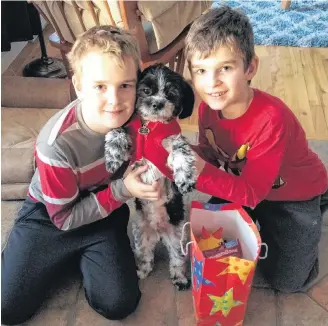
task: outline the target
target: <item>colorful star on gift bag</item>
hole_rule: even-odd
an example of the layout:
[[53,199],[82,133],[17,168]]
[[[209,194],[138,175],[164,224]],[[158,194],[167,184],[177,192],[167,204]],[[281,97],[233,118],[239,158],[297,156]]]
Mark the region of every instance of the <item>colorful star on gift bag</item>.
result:
[[196,279],[196,290],[198,290],[199,289],[201,284],[205,284],[207,285],[214,286],[214,284],[210,281],[204,278],[203,275],[203,261],[198,261],[194,256],[194,262],[193,275]]
[[222,296],[217,296],[209,294],[208,293],[209,298],[213,301],[213,306],[211,310],[210,315],[212,315],[220,311],[222,312],[223,316],[227,317],[229,315],[230,311],[232,308],[240,305],[244,303],[233,299],[233,288],[231,288]]
[[200,238],[196,239],[199,249],[203,251],[213,249],[219,247],[220,247],[223,242],[222,234],[223,230],[223,228],[219,228],[218,230],[213,233],[208,232],[204,226],[202,229],[202,233]]
[[242,283],[245,284],[247,278],[250,272],[251,271],[255,268],[255,264],[253,261],[249,261],[244,259],[241,259],[237,257],[230,256],[216,261],[221,262],[228,264],[228,268],[227,266],[220,274],[217,275],[232,274],[237,274]]

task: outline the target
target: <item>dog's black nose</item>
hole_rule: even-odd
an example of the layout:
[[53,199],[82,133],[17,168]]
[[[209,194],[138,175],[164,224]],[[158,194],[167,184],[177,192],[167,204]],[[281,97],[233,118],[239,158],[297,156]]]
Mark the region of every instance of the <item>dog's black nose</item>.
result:
[[162,109],[164,107],[164,103],[162,102],[156,102],[152,104],[153,109],[158,110]]

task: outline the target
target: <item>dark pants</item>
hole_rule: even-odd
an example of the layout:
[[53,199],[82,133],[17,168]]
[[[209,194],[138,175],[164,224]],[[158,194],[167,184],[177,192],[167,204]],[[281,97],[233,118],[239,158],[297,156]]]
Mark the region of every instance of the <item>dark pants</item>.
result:
[[50,220],[44,205],[27,199],[19,213],[2,254],[1,277],[1,316],[3,324],[12,325],[22,323],[31,317],[38,309],[47,295],[49,290],[57,280],[68,273],[73,264],[80,267],[86,297],[91,307],[106,318],[111,319],[122,319],[134,311],[137,306],[141,296],[139,288],[134,257],[127,233],[127,227],[129,216],[129,207],[125,204],[102,220],[68,231],[62,231],[56,228]]
[[[318,260],[318,246],[321,234],[323,209],[327,207],[327,192],[325,195],[316,197],[308,201],[294,202],[278,202],[264,200],[253,210],[247,209],[247,211],[254,221],[258,221],[260,228],[260,233],[262,241],[268,245],[268,255],[266,259],[259,260],[258,266],[261,270],[264,276],[273,289],[283,292],[289,293],[303,291],[307,289],[309,283],[317,277],[319,265]],[[226,201],[212,197],[209,203],[221,203]]]

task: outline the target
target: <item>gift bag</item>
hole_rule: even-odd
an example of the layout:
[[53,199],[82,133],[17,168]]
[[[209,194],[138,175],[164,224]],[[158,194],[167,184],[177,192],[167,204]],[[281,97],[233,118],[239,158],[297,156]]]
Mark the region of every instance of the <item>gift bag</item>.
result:
[[[242,207],[238,205],[229,203],[225,204],[210,204],[193,201],[191,205],[190,218],[190,230],[191,240],[187,245],[187,249],[189,244],[192,272],[192,293],[195,313],[198,326],[242,326],[252,282],[261,247],[261,241],[258,229],[250,217]],[[231,256],[226,256],[223,258],[206,258],[197,243],[203,228],[205,228],[210,232],[214,232],[222,227],[223,237],[226,241],[239,239],[242,254],[242,258]],[[183,248],[186,255],[187,253],[184,247]]]

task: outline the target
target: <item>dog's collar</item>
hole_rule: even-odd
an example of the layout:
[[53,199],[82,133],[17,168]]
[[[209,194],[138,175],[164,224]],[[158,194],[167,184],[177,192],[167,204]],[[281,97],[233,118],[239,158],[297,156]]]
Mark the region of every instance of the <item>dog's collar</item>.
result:
[[147,126],[147,124],[142,125],[138,130],[138,133],[142,135],[146,135],[149,134],[150,130]]

